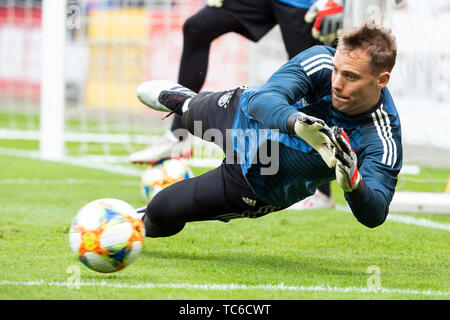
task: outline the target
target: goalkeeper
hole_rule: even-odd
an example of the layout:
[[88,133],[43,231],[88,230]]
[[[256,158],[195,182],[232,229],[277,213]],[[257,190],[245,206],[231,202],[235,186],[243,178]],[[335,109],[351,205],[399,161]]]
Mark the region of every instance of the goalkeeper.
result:
[[227,156],[219,167],[200,176],[179,182],[164,189],[148,204],[144,219],[147,235],[151,237],[171,236],[182,230],[186,222],[206,220],[228,220],[241,217],[258,217],[287,207],[313,194],[318,186],[336,179],[343,191],[353,214],[360,223],[371,228],[381,225],[386,219],[402,163],[402,151],[400,121],[394,103],[386,86],[395,63],[397,49],[394,37],[387,29],[363,25],[345,33],[340,39],[336,50],[326,46],[316,46],[304,51],[285,64],[262,85],[219,92],[202,92],[198,94],[169,81],[151,81],[141,84],[137,90],[138,98],[150,108],[182,115],[182,125],[191,133],[221,146]]
[[[235,32],[256,43],[267,34],[275,24],[279,25],[284,45],[290,60],[300,52],[320,43],[330,43],[334,40],[342,25],[343,0],[212,0],[208,0],[206,5],[202,9],[185,21],[183,28],[183,49],[181,57],[178,80],[180,84],[196,92],[201,91],[207,75],[208,65],[208,58],[212,42],[224,34],[231,32]],[[170,128],[161,139],[149,147],[130,154],[129,160],[133,163],[146,163],[153,164],[167,158],[183,156],[188,158],[192,152],[188,133],[182,130],[181,117],[175,114]],[[317,193],[301,202],[296,206],[304,209],[325,208],[335,207],[329,184],[318,186]]]

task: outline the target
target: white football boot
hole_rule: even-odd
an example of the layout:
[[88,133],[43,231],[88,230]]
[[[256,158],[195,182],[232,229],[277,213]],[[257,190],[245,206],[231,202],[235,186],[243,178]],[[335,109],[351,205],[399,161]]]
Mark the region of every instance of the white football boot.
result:
[[136,91],[137,96],[140,101],[147,106],[155,110],[166,112],[175,113],[181,115],[183,106],[186,101],[196,95],[196,93],[185,87],[177,83],[166,80],[154,80],[142,83],[139,85]]
[[323,193],[318,190],[316,190],[315,194],[306,198],[303,200],[291,206],[291,209],[299,210],[320,209],[328,209],[335,208],[335,203],[332,196],[328,197],[327,195]]
[[182,158],[189,159],[192,154],[192,147],[190,143],[190,137],[183,141],[180,141],[169,129],[160,141],[152,145],[145,149],[132,153],[129,157],[129,161],[135,164],[148,164],[152,165],[157,163],[163,160],[170,159],[177,159]]
[[[144,104],[152,109],[165,112],[169,112],[168,116],[174,113],[181,116],[183,112],[183,108],[196,93],[189,89],[175,82],[167,80],[152,80],[140,84],[136,91],[138,99]],[[170,130],[169,130],[159,142],[143,150],[133,153],[129,157],[129,161],[138,164],[154,164],[166,159],[179,158],[189,158],[192,154],[192,148],[190,144],[190,138],[183,141],[179,141]]]

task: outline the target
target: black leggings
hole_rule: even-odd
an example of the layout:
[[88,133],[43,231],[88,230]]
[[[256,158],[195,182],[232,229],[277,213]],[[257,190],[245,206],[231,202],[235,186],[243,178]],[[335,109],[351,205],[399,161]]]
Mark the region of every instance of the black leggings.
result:
[[[194,97],[191,101],[189,110],[182,115],[182,126],[192,134],[219,145],[228,157],[231,151],[231,157],[225,158],[222,164],[217,168],[199,176],[176,183],[167,187],[159,192],[148,205],[144,219],[147,237],[164,237],[173,235],[182,230],[186,222],[209,220],[218,220],[226,222],[231,219],[244,217],[255,218],[283,209],[272,206],[257,198],[245,180],[240,164],[235,161],[233,150],[227,150],[226,133],[232,126],[238,105],[240,95],[243,90],[241,88],[215,93],[203,92]],[[211,129],[216,129],[217,135],[208,135]],[[200,128],[196,127],[195,123],[200,124]]]
[[319,43],[311,36],[311,25],[304,22],[304,15],[307,10],[286,5],[276,0],[226,0],[221,8],[215,8],[206,6],[194,15],[187,19],[183,26],[183,50],[180,65],[178,83],[196,92],[201,90],[207,75],[210,46],[213,40],[229,32],[237,33],[252,41],[257,42],[277,23],[280,27],[289,60],[299,53]]

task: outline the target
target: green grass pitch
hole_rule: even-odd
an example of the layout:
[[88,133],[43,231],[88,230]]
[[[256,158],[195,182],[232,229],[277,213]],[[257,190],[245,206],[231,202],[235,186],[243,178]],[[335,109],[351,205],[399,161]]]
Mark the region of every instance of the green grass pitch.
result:
[[[289,211],[273,213],[258,219],[240,219],[225,223],[212,221],[187,224],[182,232],[170,238],[146,239],[142,253],[134,263],[122,271],[110,274],[102,274],[90,270],[80,263],[69,248],[68,237],[69,226],[76,212],[89,201],[108,197],[121,199],[138,208],[145,205],[139,189],[139,178],[65,164],[1,155],[0,160],[0,299],[260,299],[449,299],[450,271],[449,267],[450,235],[448,230],[436,229],[388,220],[378,228],[368,229],[357,222],[351,213],[337,210]],[[420,216],[448,226],[449,216]],[[344,205],[343,196],[338,187],[332,184],[335,200]],[[446,180],[450,172],[429,170],[427,176],[437,175]],[[205,170],[195,169],[196,175]]]

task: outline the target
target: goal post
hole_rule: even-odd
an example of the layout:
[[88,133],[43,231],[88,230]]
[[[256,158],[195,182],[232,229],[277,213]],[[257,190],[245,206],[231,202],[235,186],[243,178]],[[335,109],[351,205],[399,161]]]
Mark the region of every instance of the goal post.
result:
[[41,159],[48,160],[59,160],[63,158],[65,153],[64,128],[65,126],[65,57],[66,35],[66,0],[42,0],[42,31],[41,66],[41,86],[40,109],[40,141],[39,149]]

